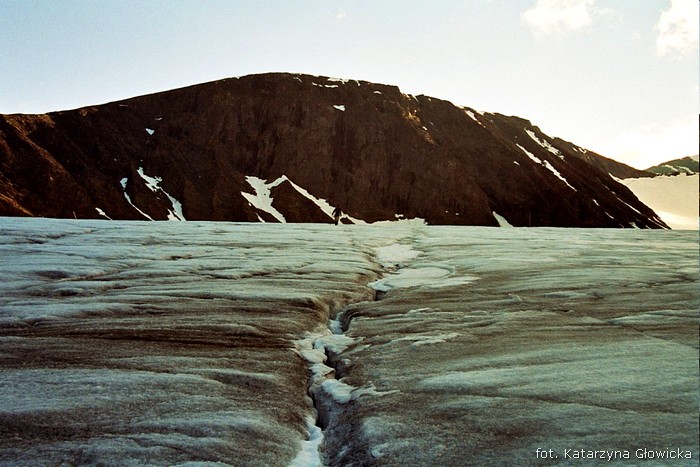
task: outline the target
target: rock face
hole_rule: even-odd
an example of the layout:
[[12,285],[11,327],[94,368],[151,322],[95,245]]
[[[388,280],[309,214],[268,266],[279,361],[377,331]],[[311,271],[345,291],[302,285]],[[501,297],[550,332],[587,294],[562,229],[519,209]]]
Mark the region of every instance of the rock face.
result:
[[[666,227],[656,214],[610,176],[624,177],[629,168],[567,142],[547,136],[525,119],[473,111],[433,97],[405,95],[395,86],[302,75],[268,74],[218,81],[102,105],[43,115],[0,115],[0,215],[128,219],[167,219],[249,221],[332,222],[330,213],[335,205],[353,218],[366,221],[393,220],[399,216],[424,218],[429,224],[499,225],[494,212],[515,226]],[[265,190],[255,190],[251,180],[267,182]]]

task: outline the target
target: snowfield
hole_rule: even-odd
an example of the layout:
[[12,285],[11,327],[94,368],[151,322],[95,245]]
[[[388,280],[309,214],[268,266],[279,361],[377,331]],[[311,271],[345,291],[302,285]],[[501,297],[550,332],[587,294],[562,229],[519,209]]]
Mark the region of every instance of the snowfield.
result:
[[659,176],[652,178],[624,179],[619,181],[633,191],[637,198],[655,211],[664,222],[673,229],[682,230],[698,230],[699,226],[698,214],[700,209],[700,201],[698,196],[700,175],[696,174],[684,174],[673,176]]
[[616,452],[612,465],[698,465],[698,236],[692,231],[525,229],[431,226],[408,221],[377,225],[243,224],[205,222],[127,222],[0,218],[0,465],[530,465],[580,465],[590,453]]

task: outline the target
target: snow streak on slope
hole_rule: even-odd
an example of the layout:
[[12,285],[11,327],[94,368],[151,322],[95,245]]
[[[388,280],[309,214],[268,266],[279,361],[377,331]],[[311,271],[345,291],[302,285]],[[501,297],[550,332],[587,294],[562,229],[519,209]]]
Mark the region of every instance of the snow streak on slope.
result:
[[[286,181],[300,194],[315,204],[324,213],[331,219],[333,219],[332,213],[336,209],[324,199],[315,197],[305,189],[291,181],[288,177],[284,175],[269,183],[257,177],[247,175],[246,179],[256,193],[254,194],[244,192],[240,193],[256,208],[271,215],[281,223],[287,222],[283,214],[278,210],[272,206],[273,202],[271,189],[278,186]],[[366,222],[343,213],[343,217],[348,219],[355,224],[364,224]],[[265,220],[260,219],[262,223]]]
[[305,189],[299,186],[287,178],[284,178],[301,194],[305,197],[313,202],[326,214],[332,219],[332,214],[335,208],[332,206],[324,199],[317,198],[312,195]]
[[564,159],[563,155],[557,148],[553,147],[550,143],[545,140],[540,140],[533,131],[529,130],[525,130],[530,137],[532,139],[542,147],[550,152],[555,155],[562,159]]
[[[146,175],[143,168],[139,167],[137,172],[149,190],[155,193],[164,195],[169,201],[171,206],[168,210],[167,219],[182,221],[186,220],[183,214],[181,203],[167,192],[160,186],[162,179],[161,177],[153,177]],[[142,215],[147,219],[153,221],[154,219],[134,204],[126,191],[128,181],[127,177],[120,179],[120,185],[122,186],[123,194],[128,203]],[[110,218],[100,208],[96,208],[99,214],[105,217]]]
[[[335,209],[335,207],[329,204],[326,199],[316,197],[311,194],[305,189],[296,184],[284,175],[283,178],[291,184],[295,189],[298,192],[303,196],[311,201],[319,207],[329,218],[333,219],[333,212]],[[343,214],[343,217],[349,219],[352,223],[357,224],[365,224],[366,222],[360,219],[355,218],[346,214]]]
[[102,208],[96,207],[96,211],[97,211],[99,215],[109,220],[113,220],[101,209]]
[[546,160],[542,160],[537,157],[519,144],[517,146],[532,160],[538,164],[544,167],[562,181],[573,190],[577,191],[561,174],[558,170],[552,166],[550,162]]
[[478,120],[476,116],[472,110],[468,108],[464,107],[463,108],[463,109],[468,116],[478,124],[483,127],[484,126],[482,122]]
[[186,220],[182,211],[182,204],[176,199],[163,189],[160,185],[162,181],[162,177],[153,177],[145,175],[143,168],[139,166],[138,173],[144,181],[149,189],[155,193],[161,193],[167,197],[171,204],[171,209],[169,209],[167,219],[170,220],[177,220],[182,221]]
[[130,197],[126,191],[126,189],[128,182],[128,177],[127,179],[126,177],[121,179],[120,183],[122,187],[123,191],[123,194],[128,203],[142,215],[149,220],[153,221],[154,219],[137,207],[132,201]]

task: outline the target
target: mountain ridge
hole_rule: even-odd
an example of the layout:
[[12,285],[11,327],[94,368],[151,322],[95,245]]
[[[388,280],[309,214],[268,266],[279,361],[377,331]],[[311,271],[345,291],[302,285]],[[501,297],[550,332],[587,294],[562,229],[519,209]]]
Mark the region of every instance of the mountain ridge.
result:
[[700,173],[700,166],[697,155],[670,160],[646,169],[646,171],[659,175],[668,175],[689,174]]
[[[0,215],[30,215],[54,217],[101,217],[100,211],[112,219],[166,219],[175,212],[174,200],[181,204],[184,218],[195,220],[272,221],[270,213],[254,206],[242,193],[254,194],[248,176],[271,182],[284,176],[318,200],[341,207],[349,216],[370,222],[405,217],[420,217],[432,224],[499,225],[494,212],[513,225],[665,228],[665,224],[627,189],[611,177],[626,178],[632,169],[560,139],[548,136],[526,119],[480,112],[432,97],[406,95],[397,86],[299,74],[271,73],[226,79],[74,110],[38,115],[0,115]],[[272,188],[283,195],[273,198],[298,222],[330,221],[330,216],[292,185]],[[158,176],[158,185],[147,180]]]

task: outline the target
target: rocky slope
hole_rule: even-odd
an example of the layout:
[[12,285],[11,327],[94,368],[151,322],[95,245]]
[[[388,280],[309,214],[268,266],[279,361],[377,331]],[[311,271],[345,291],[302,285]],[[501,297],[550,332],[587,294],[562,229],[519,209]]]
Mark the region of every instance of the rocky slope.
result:
[[97,106],[43,115],[2,115],[0,121],[0,215],[128,219],[167,219],[253,221],[332,222],[330,212],[337,205],[355,221],[392,220],[400,216],[424,218],[429,224],[499,225],[498,217],[515,226],[666,227],[656,214],[610,176],[627,177],[631,168],[603,158],[573,144],[547,136],[528,121],[520,118],[479,112],[431,97],[405,95],[395,86],[303,75],[265,74],[213,82]]

